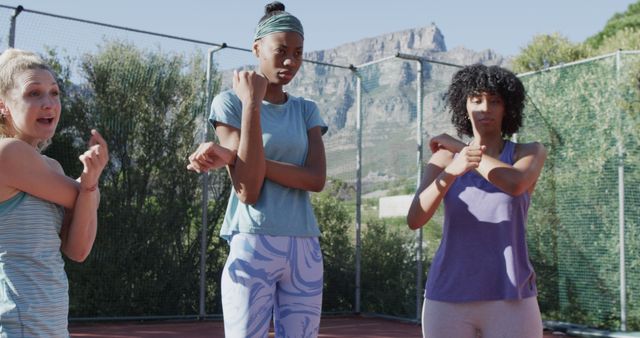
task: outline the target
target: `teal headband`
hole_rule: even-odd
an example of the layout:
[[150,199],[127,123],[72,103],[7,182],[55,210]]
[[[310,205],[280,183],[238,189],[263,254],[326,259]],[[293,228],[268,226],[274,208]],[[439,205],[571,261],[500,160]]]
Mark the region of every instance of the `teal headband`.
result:
[[301,22],[294,16],[286,12],[285,12],[271,16],[257,25],[256,31],[254,37],[254,41],[262,38],[267,35],[278,32],[295,32],[299,33],[304,38],[303,28]]

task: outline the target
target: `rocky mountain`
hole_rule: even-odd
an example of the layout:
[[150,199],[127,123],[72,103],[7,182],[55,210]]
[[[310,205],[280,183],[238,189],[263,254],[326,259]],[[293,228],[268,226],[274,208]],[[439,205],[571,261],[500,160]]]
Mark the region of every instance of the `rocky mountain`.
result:
[[[416,169],[416,110],[417,62],[393,57],[400,53],[435,61],[423,63],[423,136],[426,142],[430,136],[444,132],[455,133],[450,124],[450,118],[444,109],[444,93],[451,77],[458,68],[444,64],[466,65],[476,63],[507,66],[508,60],[490,50],[478,52],[461,47],[447,50],[444,36],[434,23],[425,27],[405,30],[349,43],[330,49],[305,53],[305,59],[329,64],[354,67],[350,70],[316,63],[306,62],[288,89],[293,95],[302,96],[316,101],[323,117],[331,129],[325,139],[330,175],[350,181],[355,170],[355,157],[357,106],[356,78],[361,77],[363,116],[363,176],[371,183],[397,184],[398,179],[407,178],[414,186]],[[223,87],[230,86],[227,80]]]

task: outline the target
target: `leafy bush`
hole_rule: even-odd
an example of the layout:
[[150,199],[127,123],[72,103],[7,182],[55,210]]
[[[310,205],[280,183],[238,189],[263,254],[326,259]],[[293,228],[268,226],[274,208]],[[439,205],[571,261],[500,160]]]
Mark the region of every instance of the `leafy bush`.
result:
[[[62,119],[50,153],[60,160],[70,176],[78,176],[80,168],[75,157],[86,147],[84,142],[91,127],[97,128],[109,143],[111,161],[102,177],[98,235],[91,255],[84,264],[67,263],[70,286],[70,316],[119,316],[197,314],[198,308],[202,185],[199,175],[186,171],[186,159],[197,141],[200,116],[206,109],[202,89],[205,71],[201,59],[139,50],[131,44],[116,41],[104,43],[95,54],[87,54],[80,60],[85,84],[71,84],[69,72],[65,72],[61,62],[51,62],[61,71],[64,96]],[[228,189],[225,172],[219,171],[211,175],[214,187],[210,204],[208,236],[209,240],[209,269],[220,271],[220,262],[226,248],[217,244],[216,228],[224,211]],[[217,290],[217,278],[209,278],[210,286]],[[217,307],[215,300],[208,303]]]

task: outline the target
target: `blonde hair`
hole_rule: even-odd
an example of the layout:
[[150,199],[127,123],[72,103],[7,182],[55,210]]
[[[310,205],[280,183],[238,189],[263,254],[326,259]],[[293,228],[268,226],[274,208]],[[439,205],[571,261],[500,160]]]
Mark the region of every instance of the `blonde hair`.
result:
[[[8,97],[9,91],[15,87],[15,77],[23,72],[28,70],[41,69],[49,71],[55,79],[55,73],[45,61],[35,53],[18,49],[10,48],[0,54],[0,97],[4,102]],[[0,138],[14,137],[10,133],[10,128],[7,124],[7,118],[0,114]],[[38,145],[38,150],[43,150],[51,141],[47,140]]]

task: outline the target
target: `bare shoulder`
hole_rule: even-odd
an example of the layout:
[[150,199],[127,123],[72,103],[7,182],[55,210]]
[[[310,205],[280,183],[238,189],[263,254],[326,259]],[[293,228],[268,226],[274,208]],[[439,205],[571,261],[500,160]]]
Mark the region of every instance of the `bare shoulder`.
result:
[[55,171],[59,173],[64,175],[65,174],[63,169],[59,162],[56,160],[45,155],[41,155],[42,157],[49,166]]
[[15,170],[20,170],[27,163],[35,164],[39,162],[47,165],[55,171],[64,175],[64,172],[60,164],[55,160],[39,153],[34,147],[21,140],[9,138],[0,139],[0,168],[5,169],[0,171],[11,174]]
[[20,140],[13,138],[2,138],[0,141],[0,166],[4,164],[6,165],[12,163],[21,161],[27,158],[32,157],[38,154],[35,148],[24,142]]
[[41,154],[31,145],[21,140],[0,140],[0,188],[4,188],[6,194],[18,190],[70,209],[74,207],[78,192],[78,182],[64,175],[59,163]]
[[[2,138],[0,141],[0,186],[1,190],[8,190],[4,188],[11,187],[11,184],[15,178],[15,175],[21,171],[24,163],[29,163],[34,157],[39,156],[35,148],[20,140],[13,138]],[[15,189],[8,189],[11,191],[15,191]],[[7,195],[6,193],[2,194],[0,190],[0,194]]]
[[533,142],[529,143],[515,143],[515,157],[518,159],[529,156],[533,156],[539,158],[545,159],[547,155],[547,151],[543,144],[539,142]]
[[26,143],[17,139],[13,138],[0,138],[0,150],[7,149],[12,149],[16,147],[20,147],[22,145],[20,144],[27,145]]

